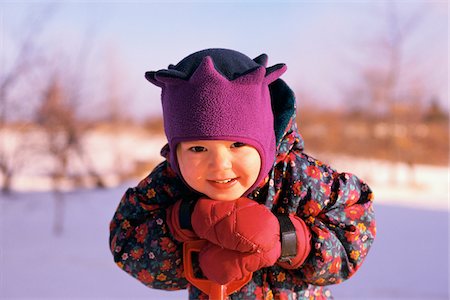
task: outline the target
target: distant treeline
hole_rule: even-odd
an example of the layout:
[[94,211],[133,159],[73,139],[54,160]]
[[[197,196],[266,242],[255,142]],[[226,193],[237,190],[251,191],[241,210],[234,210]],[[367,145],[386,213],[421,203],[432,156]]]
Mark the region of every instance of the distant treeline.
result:
[[[391,115],[373,115],[368,112],[357,111],[347,112],[309,107],[299,110],[297,120],[299,130],[304,139],[307,152],[324,153],[322,152],[350,155],[363,158],[373,158],[413,164],[447,165],[449,153],[449,132],[448,113],[434,102],[430,107],[420,110],[410,110],[401,114]],[[145,123],[147,130],[163,134],[162,118],[152,118]]]

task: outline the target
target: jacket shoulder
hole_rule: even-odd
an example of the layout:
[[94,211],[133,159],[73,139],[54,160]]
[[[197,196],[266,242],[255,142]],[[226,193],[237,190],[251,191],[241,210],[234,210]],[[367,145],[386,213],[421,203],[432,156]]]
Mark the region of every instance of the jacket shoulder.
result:
[[168,204],[173,202],[184,195],[190,193],[190,191],[170,166],[167,161],[163,161],[152,170],[150,174],[140,181],[138,185],[131,189],[133,193],[140,196],[140,200],[144,202],[150,202],[153,204]]

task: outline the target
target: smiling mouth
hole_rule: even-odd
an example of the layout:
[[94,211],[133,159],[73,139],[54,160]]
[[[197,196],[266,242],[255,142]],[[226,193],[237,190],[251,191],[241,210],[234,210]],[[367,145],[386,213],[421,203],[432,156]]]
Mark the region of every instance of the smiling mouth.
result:
[[227,188],[232,186],[237,182],[238,178],[237,176],[236,178],[232,178],[217,180],[209,180],[207,181],[215,187],[218,188]]
[[237,178],[231,178],[216,180],[209,180],[207,181],[212,189],[213,187],[214,191],[220,191],[224,192],[225,191],[229,191],[233,189],[237,186],[239,178],[240,177],[235,177]]
[[211,180],[214,182],[221,184],[225,184],[231,182],[233,180],[235,180],[235,178],[229,178],[231,179],[219,180]]

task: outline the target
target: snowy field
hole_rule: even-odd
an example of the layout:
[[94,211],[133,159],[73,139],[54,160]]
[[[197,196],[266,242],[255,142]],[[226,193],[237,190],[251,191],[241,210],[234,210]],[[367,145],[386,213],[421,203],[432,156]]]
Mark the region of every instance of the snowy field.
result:
[[[186,292],[166,292],[148,289],[115,266],[108,248],[108,224],[126,186],[103,190],[82,190],[66,193],[64,232],[60,237],[52,235],[53,211],[53,200],[48,192],[23,192],[8,198],[1,198],[0,283],[0,299],[186,299]],[[441,205],[426,210],[417,205],[410,207],[403,204],[409,199],[382,199],[376,206],[378,229],[378,236],[365,263],[357,274],[346,282],[332,288],[336,299],[447,299],[449,282],[448,273],[448,210],[443,208],[446,201],[446,194],[442,194]]]
[[[62,299],[181,299],[186,298],[184,292],[164,292],[148,289],[117,268],[113,263],[108,247],[108,223],[125,187],[115,189],[71,192],[66,195],[64,234],[59,237],[52,236],[53,208],[53,201],[48,193],[23,193],[1,201],[1,259],[0,298],[5,299],[45,299],[49,298]],[[435,209],[428,210],[391,205],[378,204],[376,208],[378,225],[378,236],[369,256],[360,271],[348,281],[333,288],[337,299],[448,299],[448,211]]]
[[[26,189],[15,192],[12,196],[0,198],[0,299],[187,299],[186,291],[168,292],[149,289],[116,267],[108,248],[109,222],[125,189],[136,184],[135,182],[107,189],[76,190],[65,193],[64,230],[62,235],[56,237],[52,232],[54,217],[54,201],[50,192],[33,190],[37,185],[42,188],[45,184],[29,174],[25,174],[17,180],[29,183]],[[449,205],[448,201],[449,175],[448,168],[443,167],[392,165],[383,161],[367,160],[353,160],[345,157],[317,156],[332,164],[337,170],[353,172],[368,182],[374,191],[378,235],[366,261],[354,277],[339,285],[331,287],[336,299],[449,299]],[[151,144],[147,147],[138,147],[142,153],[137,158],[157,152],[150,149],[158,149],[160,144]]]

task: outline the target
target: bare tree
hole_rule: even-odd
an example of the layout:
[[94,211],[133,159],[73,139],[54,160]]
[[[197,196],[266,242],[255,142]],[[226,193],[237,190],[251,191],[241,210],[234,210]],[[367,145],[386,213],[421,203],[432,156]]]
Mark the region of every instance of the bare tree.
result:
[[74,125],[74,112],[65,102],[66,99],[58,77],[54,76],[50,81],[43,97],[42,105],[37,112],[37,121],[43,128],[47,139],[44,143],[48,146],[47,150],[55,162],[55,166],[51,176],[53,184],[53,191],[55,199],[54,220],[54,225],[53,229],[55,234],[61,234],[63,230],[64,210],[64,197],[61,188],[63,179],[67,177],[68,169],[68,165],[70,158],[70,150],[77,142],[78,136],[77,129]]
[[[40,107],[36,111],[36,121],[42,130],[46,138],[45,145],[46,145],[45,152],[51,156],[54,162],[53,168],[50,172],[52,183],[55,202],[54,217],[54,225],[53,229],[55,234],[62,234],[63,230],[65,204],[63,188],[66,184],[75,182],[79,177],[89,177],[93,179],[97,187],[104,187],[103,181],[99,173],[95,170],[85,148],[85,137],[89,128],[87,124],[80,115],[80,108],[83,103],[84,95],[82,91],[88,88],[87,84],[84,81],[84,73],[81,65],[75,64],[79,67],[75,70],[59,70],[57,66],[48,77],[47,81],[47,85],[42,95]],[[71,166],[76,158],[84,167],[84,174],[73,174]]]
[[[359,73],[360,83],[352,88],[347,96],[358,99],[356,110],[361,112],[369,121],[366,125],[373,135],[373,141],[377,141],[377,146],[381,147],[385,153],[384,157],[392,160],[392,163],[403,162],[411,166],[411,174],[413,174],[412,154],[414,142],[411,129],[420,121],[423,102],[427,96],[424,87],[424,79],[416,65],[419,60],[416,53],[407,48],[407,44],[416,34],[427,12],[424,6],[418,7],[413,13],[400,13],[396,1],[390,1],[383,4],[385,8],[380,18],[383,22],[382,31],[380,35],[371,38],[367,52],[370,57],[362,66]],[[396,182],[396,167],[391,175],[391,182]],[[383,133],[381,139],[376,133]],[[385,127],[389,130],[379,130]]]
[[[39,49],[39,37],[45,30],[46,25],[54,11],[55,6],[46,6],[40,11],[30,11],[28,16],[24,19],[22,24],[14,35],[10,32],[10,40],[15,42],[16,52],[14,57],[8,56],[2,50],[0,77],[0,172],[2,179],[2,192],[6,194],[10,193],[14,176],[26,163],[26,159],[29,154],[21,149],[29,149],[31,140],[28,136],[27,123],[22,122],[20,127],[13,132],[9,129],[10,122],[21,118],[20,113],[25,105],[25,101],[18,101],[14,95],[14,91],[17,86],[26,82],[30,73],[42,64],[42,54]],[[4,35],[9,30],[14,30],[5,26],[4,31]]]

